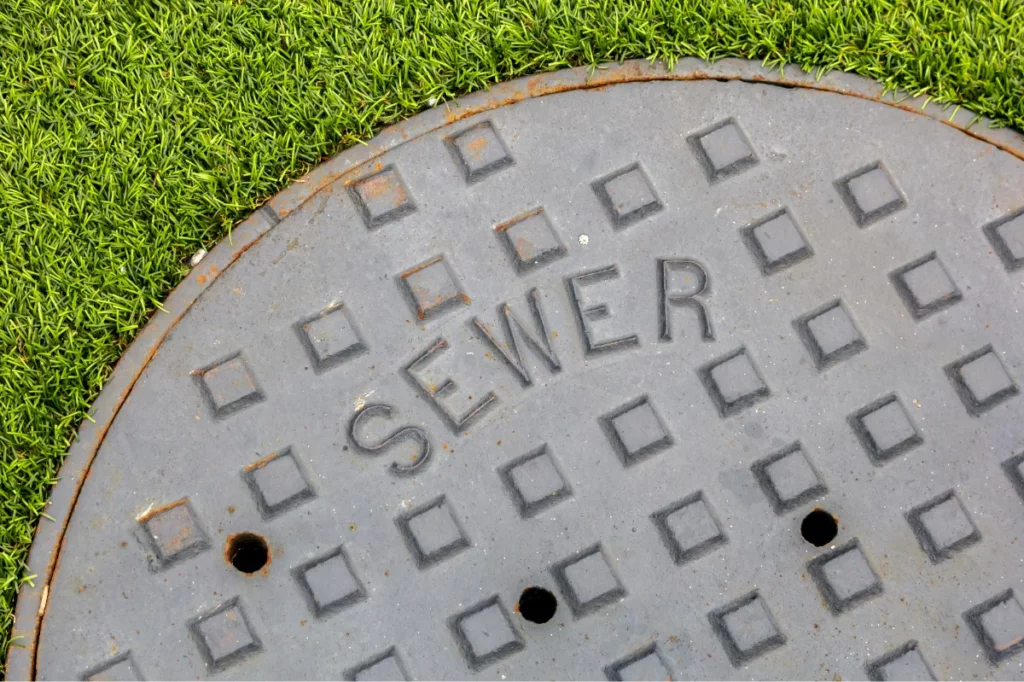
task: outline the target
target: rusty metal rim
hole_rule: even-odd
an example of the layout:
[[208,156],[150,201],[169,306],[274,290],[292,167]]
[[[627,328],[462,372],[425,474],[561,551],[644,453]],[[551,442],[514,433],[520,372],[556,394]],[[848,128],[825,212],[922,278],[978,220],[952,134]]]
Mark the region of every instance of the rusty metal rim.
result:
[[663,63],[635,60],[597,67],[569,69],[506,82],[422,113],[382,131],[370,145],[355,146],[332,157],[286,187],[242,222],[173,290],[121,358],[91,409],[90,418],[83,422],[61,468],[59,480],[47,505],[47,516],[40,518],[28,559],[28,574],[36,576],[32,585],[24,584],[18,593],[12,642],[7,654],[7,679],[35,679],[37,646],[48,601],[49,586],[56,573],[64,537],[79,494],[106,433],[141,374],[158,351],[163,340],[216,278],[283,219],[340,177],[400,145],[475,114],[536,97],[631,82],[705,80],[741,81],[818,90],[876,101],[940,121],[1024,160],[1024,136],[1014,130],[990,128],[991,123],[960,107],[942,107],[925,98],[898,92],[885,93],[882,85],[862,77],[840,72],[809,74],[794,65],[772,70],[752,60],[726,59],[712,64],[691,57],[678,62],[670,72]]

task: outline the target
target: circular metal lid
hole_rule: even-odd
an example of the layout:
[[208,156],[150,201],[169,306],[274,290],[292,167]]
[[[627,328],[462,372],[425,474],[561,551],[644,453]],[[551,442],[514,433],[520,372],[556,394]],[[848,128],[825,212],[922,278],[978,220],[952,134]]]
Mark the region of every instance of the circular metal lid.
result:
[[271,207],[256,213],[266,233],[228,268],[200,263],[194,277],[212,280],[158,346],[107,429],[74,505],[40,612],[34,671],[40,678],[447,678],[1020,677],[1024,627],[1019,540],[1024,534],[1024,424],[1019,387],[1023,377],[1024,162],[953,127],[865,98],[757,83],[695,80],[632,82],[532,97],[498,108],[429,113],[452,121],[366,157],[277,221]]

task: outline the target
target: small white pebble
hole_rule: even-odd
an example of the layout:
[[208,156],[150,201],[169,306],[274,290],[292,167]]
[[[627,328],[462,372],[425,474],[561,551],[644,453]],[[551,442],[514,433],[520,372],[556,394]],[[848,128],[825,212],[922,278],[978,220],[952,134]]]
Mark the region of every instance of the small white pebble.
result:
[[190,266],[194,268],[205,258],[208,252],[205,248],[201,248],[190,258]]
[[587,245],[589,242],[589,236],[585,234],[579,236],[579,243],[582,245]]

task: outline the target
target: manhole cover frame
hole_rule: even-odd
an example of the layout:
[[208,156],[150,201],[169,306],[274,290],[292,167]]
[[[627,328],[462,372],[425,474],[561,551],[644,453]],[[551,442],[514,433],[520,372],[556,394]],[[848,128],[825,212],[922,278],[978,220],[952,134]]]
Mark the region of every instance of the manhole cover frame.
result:
[[108,430],[134,386],[165,339],[212,282],[281,221],[342,176],[356,170],[402,144],[479,113],[550,94],[635,82],[709,80],[737,81],[813,89],[870,100],[934,119],[1024,160],[1024,135],[1008,128],[993,128],[991,121],[961,107],[943,107],[922,96],[914,97],[899,91],[886,92],[880,83],[852,74],[833,71],[817,77],[794,65],[770,69],[755,61],[728,58],[713,64],[692,57],[678,61],[671,71],[664,63],[638,60],[602,65],[594,69],[583,67],[512,80],[435,107],[380,132],[369,145],[357,145],[325,161],[274,196],[233,229],[230,238],[221,240],[173,291],[120,358],[69,449],[43,517],[39,518],[25,573],[36,577],[19,589],[11,644],[7,652],[7,679],[35,679],[37,646],[42,622],[48,603],[49,586],[58,566],[63,540],[80,492]]

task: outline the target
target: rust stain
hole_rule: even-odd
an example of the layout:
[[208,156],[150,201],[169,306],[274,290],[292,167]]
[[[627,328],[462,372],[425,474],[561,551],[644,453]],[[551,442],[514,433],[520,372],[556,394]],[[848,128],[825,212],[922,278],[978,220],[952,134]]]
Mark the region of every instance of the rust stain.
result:
[[1006,642],[995,644],[993,648],[997,651],[1003,651],[1011,648],[1021,642],[1024,637],[1020,636],[1017,636]]
[[430,266],[442,261],[444,256],[438,256],[407,271],[401,274],[401,278],[405,279],[425,269]]
[[[701,69],[686,73],[648,74],[638,65],[621,66],[610,73],[599,71],[587,83],[561,84],[546,84],[543,75],[532,77],[527,81],[525,90],[516,90],[501,98],[492,98],[479,105],[461,107],[447,111],[443,124],[409,138],[401,123],[387,130],[399,133],[403,140],[414,139],[433,132],[439,128],[483,112],[492,110],[531,98],[579,90],[604,90],[610,85],[631,82],[682,82],[708,80],[749,82],[779,85],[842,94],[878,102],[923,116],[928,116],[917,107],[816,82],[794,81],[783,77],[768,77],[759,75],[741,76],[722,74],[712,74]],[[373,162],[372,158],[354,167],[330,172],[315,180],[303,178],[295,182],[310,182],[308,198],[339,180],[345,188],[359,181],[351,175],[355,168]],[[983,133],[966,129],[942,117],[937,120],[1023,160],[1024,153],[988,137]],[[282,220],[293,210],[282,207],[277,213]],[[374,157],[389,151],[389,147],[382,146],[373,152]]]
[[191,545],[193,527],[185,525],[181,527],[175,535],[167,541],[166,545],[169,553],[174,554]]
[[526,99],[578,90],[603,90],[609,85],[627,82],[672,81],[703,80],[709,77],[704,71],[697,71],[687,74],[645,74],[638,65],[620,68],[611,73],[605,72],[595,72],[593,79],[583,84],[574,83],[549,85],[545,73],[527,79],[524,90],[516,90],[502,98],[489,100],[483,104],[464,108],[457,111],[450,111],[445,120],[446,124],[451,124],[482,112],[517,103]]
[[811,511],[813,512],[820,511],[830,515],[834,520],[837,526],[840,527],[840,518],[835,514],[819,506],[814,506]]
[[140,523],[144,523],[155,516],[162,513],[179,506],[186,504],[188,498],[182,498],[182,499],[160,507],[152,509],[148,509],[140,515],[136,517],[136,521]]
[[[243,471],[249,472],[254,470],[261,469],[281,454],[281,451],[276,451],[255,462],[244,467]],[[229,506],[229,512],[233,512],[234,508]]]
[[404,202],[406,198],[405,191],[399,183],[393,181],[393,177],[386,175],[377,174],[359,183],[358,188],[359,194],[365,199],[374,199],[382,196],[390,192],[394,203],[397,206]]
[[433,307],[443,302],[443,299],[441,295],[432,295],[429,288],[419,284],[414,284],[410,286],[410,290],[418,300],[426,300],[427,304],[423,307]]
[[536,245],[531,241],[523,237],[519,237],[515,243],[515,249],[518,254],[533,254],[536,250]]
[[406,189],[399,184],[395,184],[392,196],[391,194],[391,205],[396,208],[407,202],[406,201],[410,198],[406,194]]
[[[541,75],[528,80],[525,92],[517,90],[503,98],[490,100],[486,103],[449,112],[445,120],[446,124],[451,124],[482,112],[516,103],[524,99],[578,90],[601,90],[609,85],[628,82],[676,81],[680,82],[704,80],[732,81],[761,83],[829,92],[855,97],[895,107],[907,112],[931,118],[917,106],[818,82],[811,83],[791,80],[784,77],[770,77],[759,75],[741,76],[724,74],[712,75],[700,69],[686,74],[645,74],[636,67],[618,69],[613,73],[597,73],[594,79],[584,84],[570,84],[544,85]],[[999,142],[980,132],[965,128],[944,117],[933,119],[998,148],[1024,161],[1024,151],[1019,151]]]
[[469,142],[466,146],[466,150],[474,159],[478,159],[483,155],[487,148],[488,142],[486,138],[482,137],[479,137]]
[[542,208],[537,208],[521,214],[507,221],[494,226],[493,230],[501,232],[505,231],[510,227],[530,217],[540,214],[543,210]]

